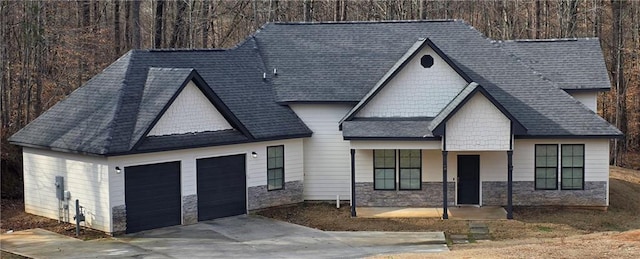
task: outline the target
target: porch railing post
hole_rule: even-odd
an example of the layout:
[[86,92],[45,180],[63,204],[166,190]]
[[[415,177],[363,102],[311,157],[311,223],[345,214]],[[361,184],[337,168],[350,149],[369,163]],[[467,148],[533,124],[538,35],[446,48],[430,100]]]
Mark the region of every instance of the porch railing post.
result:
[[447,161],[448,151],[442,151],[443,169],[443,219],[448,219],[448,207],[447,209],[448,203],[448,195],[447,197],[448,191],[448,183],[447,178],[448,180],[447,171]]
[[355,194],[356,196],[355,185],[355,149],[351,149],[350,151],[351,157],[351,209],[351,217],[356,217],[356,201]]
[[512,160],[513,152],[514,151],[511,150],[507,151],[508,161],[508,172],[507,193],[507,219],[513,219],[513,207],[512,200],[513,178],[513,165]]

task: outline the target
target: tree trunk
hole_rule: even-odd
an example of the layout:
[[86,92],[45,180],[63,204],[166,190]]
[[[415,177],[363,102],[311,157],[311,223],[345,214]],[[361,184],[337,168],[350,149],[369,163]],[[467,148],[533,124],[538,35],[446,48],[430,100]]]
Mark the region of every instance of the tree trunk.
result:
[[125,29],[124,33],[125,39],[124,43],[125,47],[127,50],[131,48],[131,32],[132,30],[130,14],[131,16],[131,1],[125,1],[125,19],[124,17],[125,23]]
[[343,0],[341,0],[341,21],[346,21],[347,19],[347,1]]
[[[622,17],[623,17],[623,3],[618,0],[611,0],[612,18],[612,36],[614,47],[613,46],[615,68],[614,69],[614,76],[616,92],[616,103],[615,124],[625,135],[627,131],[625,87],[624,70],[624,57],[623,53],[624,43],[624,29]],[[621,165],[621,156],[626,150],[626,139],[623,135],[623,139],[616,139],[614,145],[615,149],[614,162],[617,165]]]
[[8,31],[8,24],[9,6],[8,8],[9,2],[3,0],[0,4],[0,73],[0,90],[2,95],[0,101],[1,116],[2,126],[2,130],[6,129],[10,124],[9,106],[10,95],[9,93],[12,87],[9,87],[7,74],[9,74],[4,71],[9,68],[7,68],[7,61],[8,57],[7,53]]
[[538,39],[542,38],[541,37],[541,7],[541,1],[535,1],[535,37],[533,38]]
[[312,20],[311,15],[311,5],[310,1],[312,0],[304,0],[303,3],[303,19],[305,22],[309,22]]
[[90,24],[90,17],[91,1],[89,0],[83,0],[82,3],[82,26],[86,28],[83,29],[89,28],[88,27]]
[[208,0],[205,0],[201,3],[203,4],[202,9],[203,10],[201,20],[201,27],[202,25],[201,33],[202,47],[204,48],[208,48],[208,43],[209,25],[209,21],[208,23],[209,17],[209,12],[210,4]]
[[169,46],[171,48],[180,48],[184,47],[185,38],[184,19],[185,12],[187,6],[185,2],[181,0],[176,2],[176,16],[174,21],[173,32],[171,40]]
[[419,2],[419,19],[424,20],[428,19],[427,18],[426,1],[427,0],[418,0]]
[[132,34],[132,47],[135,49],[140,49],[141,47],[141,38],[140,17],[140,0],[134,0],[133,2],[132,13],[132,25],[133,29]]
[[163,32],[164,6],[164,0],[156,0],[155,14],[154,39],[154,48],[158,49],[163,47],[162,46]]
[[117,56],[120,52],[121,48],[120,40],[121,36],[120,23],[120,2],[119,0],[115,0],[114,3],[114,15],[113,26],[114,36],[113,40],[114,46],[114,52]]

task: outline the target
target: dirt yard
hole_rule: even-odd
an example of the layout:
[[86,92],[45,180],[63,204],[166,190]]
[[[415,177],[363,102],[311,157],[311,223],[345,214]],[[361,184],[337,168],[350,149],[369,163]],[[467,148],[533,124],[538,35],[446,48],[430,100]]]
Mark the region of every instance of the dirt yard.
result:
[[[489,227],[492,241],[481,241],[469,244],[451,245],[452,253],[439,255],[416,255],[384,256],[379,258],[420,258],[432,256],[436,257],[479,258],[549,258],[553,257],[572,258],[614,257],[621,258],[638,258],[640,251],[640,171],[621,168],[611,167],[610,206],[607,211],[601,211],[559,208],[514,208],[514,220],[485,221]],[[336,210],[335,205],[323,203],[306,203],[292,206],[264,210],[256,213],[260,215],[324,230],[343,231],[368,230],[373,231],[444,231],[448,237],[453,234],[468,234],[467,221],[428,219],[380,219],[351,218],[348,205]]]
[[[5,233],[8,231],[17,231],[35,228],[40,228],[72,237],[76,238],[75,233],[75,225],[67,223],[60,223],[56,220],[38,216],[24,212],[24,202],[21,200],[2,199],[0,206],[0,233]],[[79,239],[86,240],[108,237],[109,236],[102,232],[90,229],[81,228]]]

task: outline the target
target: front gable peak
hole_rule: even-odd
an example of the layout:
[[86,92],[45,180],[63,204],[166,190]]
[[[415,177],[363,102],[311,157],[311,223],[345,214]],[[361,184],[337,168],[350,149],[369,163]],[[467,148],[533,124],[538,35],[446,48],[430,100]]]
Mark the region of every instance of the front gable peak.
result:
[[397,62],[347,115],[343,120],[350,120],[356,117],[361,118],[386,118],[390,117],[397,118],[433,117],[472,80],[447,56],[430,40],[426,38],[416,41]]

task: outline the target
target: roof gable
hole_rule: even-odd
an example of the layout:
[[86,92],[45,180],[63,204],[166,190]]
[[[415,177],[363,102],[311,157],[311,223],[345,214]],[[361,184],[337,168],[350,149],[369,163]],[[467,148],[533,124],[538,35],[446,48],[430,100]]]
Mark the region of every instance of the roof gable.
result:
[[[356,117],[433,117],[443,108],[447,101],[454,97],[466,84],[470,82],[470,78],[429,39],[419,39],[376,84],[363,98],[342,120],[350,120]],[[432,60],[432,66],[428,68],[421,67],[422,58],[428,55]],[[399,104],[399,108],[394,111],[386,110],[395,103]],[[410,107],[421,107],[417,110],[411,112]]]
[[148,136],[158,136],[199,132],[212,131],[228,130],[233,128],[226,120],[223,116],[193,82],[189,82],[176,97],[148,134]]
[[[212,89],[208,85],[195,69],[155,68],[150,68],[144,90],[136,125],[136,131],[132,143],[132,149],[136,149],[142,142],[145,136],[169,135],[209,131],[236,129],[244,136],[251,139],[253,136]],[[192,111],[191,114],[197,113],[197,118],[191,117],[188,110],[184,110],[184,107],[175,107],[176,100],[185,94],[185,88],[187,93],[191,92],[196,95],[201,103],[195,103],[195,105],[206,106],[211,113],[207,117],[206,110]],[[176,116],[187,116],[191,119],[202,119],[206,121],[193,122],[185,128],[177,128],[171,129],[161,128],[178,121],[169,121]],[[188,126],[195,126],[194,130],[190,130]],[[206,123],[214,123],[218,125],[206,125]],[[168,111],[175,114],[167,114]],[[211,130],[202,130],[207,128]],[[183,105],[187,103],[179,103]],[[169,132],[175,130],[177,132]]]
[[527,129],[506,109],[488,92],[481,86],[474,82],[472,82],[467,86],[433,119],[429,125],[429,128],[434,136],[440,136],[444,135],[446,122],[450,119],[470,100],[478,93],[482,94],[489,101],[506,117],[511,121],[511,126],[513,134],[518,135],[526,134]]

